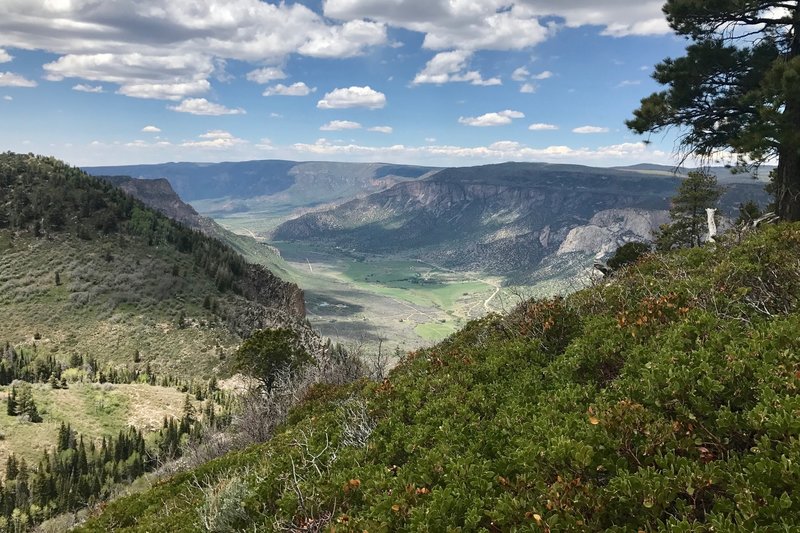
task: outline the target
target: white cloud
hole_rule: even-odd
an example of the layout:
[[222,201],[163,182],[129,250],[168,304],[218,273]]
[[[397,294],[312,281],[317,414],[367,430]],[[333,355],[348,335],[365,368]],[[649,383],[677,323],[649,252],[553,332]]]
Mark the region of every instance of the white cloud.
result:
[[637,86],[641,84],[641,80],[624,80],[618,84],[616,88],[621,88],[631,86]]
[[11,87],[21,87],[30,88],[35,87],[38,85],[36,81],[30,80],[21,75],[10,72],[0,72],[0,86]]
[[368,128],[368,131],[372,132],[376,132],[380,133],[389,134],[393,133],[393,128],[390,126],[376,126]]
[[605,133],[609,132],[609,128],[605,127],[592,126],[588,125],[587,126],[583,126],[575,128],[571,131],[574,133],[583,134],[592,134]]
[[532,131],[548,131],[559,130],[558,126],[552,124],[544,123],[535,123],[530,125],[528,129]]
[[218,130],[210,130],[203,134],[199,135],[199,138],[206,139],[233,139],[234,137],[230,132],[223,130],[216,129]]
[[[667,34],[670,30],[661,11],[663,0],[610,0],[600,3],[583,0],[522,0],[512,3],[502,0],[415,0],[397,1],[369,0],[328,0],[323,4],[325,15],[342,20],[353,20],[367,18],[425,34],[424,47],[431,49],[445,49],[449,48],[507,50],[528,48],[545,40],[558,25],[577,27],[590,25],[603,27],[603,34],[611,36]],[[542,23],[540,19],[554,16],[557,22]]]
[[161,129],[157,127],[152,125],[149,125],[142,128],[141,132],[150,133],[157,133],[161,132]]
[[545,80],[550,78],[553,77],[553,73],[550,71],[543,71],[543,72],[533,75],[532,79],[539,80]]
[[176,101],[187,96],[191,96],[201,94],[207,92],[210,88],[210,83],[205,79],[182,83],[146,83],[128,84],[121,86],[117,93],[130,97],[150,99],[163,99]]
[[2,49],[0,49],[0,63],[2,63],[9,62],[13,60],[13,56],[9,54],[6,50]]
[[296,157],[328,157],[351,161],[357,160],[366,161],[378,160],[404,162],[411,160],[439,165],[448,165],[479,164],[488,162],[519,161],[527,161],[566,162],[571,163],[578,162],[597,165],[612,165],[631,164],[643,161],[672,162],[670,155],[662,151],[649,148],[645,143],[625,143],[594,148],[576,148],[560,145],[544,147],[530,147],[515,141],[499,141],[486,146],[474,146],[470,147],[447,145],[408,146],[400,144],[385,146],[366,146],[350,143],[338,143],[322,138],[313,143],[299,143],[291,145]]
[[382,23],[378,23],[361,20],[352,20],[340,26],[328,26],[312,35],[308,41],[298,48],[298,52],[304,55],[323,58],[343,58],[361,55],[367,47],[385,44],[387,39],[386,26]]
[[530,76],[530,72],[524,67],[519,67],[513,71],[512,76],[512,80],[517,81],[524,81]]
[[12,101],[13,99],[13,97],[9,95],[6,95],[2,98],[6,101]]
[[472,55],[472,51],[462,50],[455,50],[446,52],[440,52],[427,62],[423,70],[416,75],[412,83],[416,85],[421,84],[442,84],[450,82],[468,82],[474,85],[484,86],[501,85],[502,81],[497,76],[485,80],[478,71],[466,70],[470,59]]
[[210,88],[210,83],[206,78],[214,74],[215,66],[212,58],[194,53],[178,54],[170,56],[150,56],[135,52],[123,54],[101,53],[95,54],[65,55],[43,66],[48,80],[57,81],[66,78],[80,78],[93,81],[120,84],[117,93],[132,97],[175,100],[207,92]]
[[351,121],[343,120],[334,120],[318,128],[322,131],[333,131],[348,130],[359,129],[363,127],[360,123]]
[[524,83],[520,88],[520,93],[531,94],[535,93],[538,87],[534,84],[530,83]]
[[266,84],[275,80],[279,80],[287,78],[287,76],[281,68],[273,67],[266,67],[264,68],[258,69],[251,71],[246,74],[246,79],[260,84]]
[[512,110],[503,110],[505,111],[487,113],[478,117],[459,117],[458,122],[469,126],[480,127],[501,126],[511,124],[512,120],[515,119],[524,118],[525,115],[521,112]]
[[317,103],[317,107],[321,109],[339,109],[359,107],[364,107],[370,109],[379,109],[385,107],[386,103],[386,98],[384,94],[374,90],[368,86],[361,87],[357,86],[353,86],[348,88],[338,88],[328,93]]
[[310,88],[303,82],[297,82],[287,86],[283,84],[277,84],[266,89],[263,93],[264,96],[273,96],[277,95],[284,96],[305,96],[316,91],[316,87]]
[[81,92],[94,93],[100,93],[105,92],[102,85],[93,86],[88,84],[77,84],[72,87],[73,90]]
[[226,107],[220,104],[210,102],[204,98],[191,98],[183,100],[179,105],[168,107],[170,110],[198,115],[208,115],[213,116],[228,115],[245,114],[244,110],[240,108],[232,109]]
[[[274,3],[257,0],[116,0],[112,2],[97,2],[57,0],[15,0],[0,7],[0,46],[44,51],[58,55],[57,59],[45,66],[48,79],[78,78],[89,81],[118,84],[120,94],[137,97],[179,99],[209,91],[211,77],[225,80],[224,65],[231,60],[275,65],[283,62],[291,53],[317,57],[350,57],[364,53],[368,47],[386,44],[386,25],[381,22],[361,20],[331,21],[298,2]],[[277,79],[277,72],[260,71],[249,76],[264,83]]]

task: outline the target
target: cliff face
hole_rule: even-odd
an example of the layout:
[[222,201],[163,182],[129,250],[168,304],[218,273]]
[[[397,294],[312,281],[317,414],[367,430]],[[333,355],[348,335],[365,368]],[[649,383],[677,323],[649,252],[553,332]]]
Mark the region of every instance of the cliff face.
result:
[[[534,164],[506,164],[464,169],[447,169],[425,180],[401,183],[385,191],[352,201],[330,210],[308,214],[280,225],[273,234],[275,240],[319,241],[364,253],[397,254],[438,262],[451,268],[477,270],[500,274],[530,273],[547,257],[578,252],[599,257],[632,240],[647,240],[658,225],[666,221],[665,213],[680,181],[677,177],[656,176],[628,171]],[[765,201],[761,184],[730,184],[721,204],[724,212],[732,213],[740,201],[752,198]]]

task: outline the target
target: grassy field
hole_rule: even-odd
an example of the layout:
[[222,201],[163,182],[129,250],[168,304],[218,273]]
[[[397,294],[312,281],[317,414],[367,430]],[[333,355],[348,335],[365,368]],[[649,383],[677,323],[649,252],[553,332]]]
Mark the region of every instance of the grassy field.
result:
[[[31,464],[36,464],[44,450],[55,444],[59,426],[62,422],[70,424],[75,431],[93,439],[114,435],[129,426],[133,426],[145,432],[152,432],[159,429],[165,416],[181,417],[186,394],[175,389],[143,384],[110,384],[74,383],[67,389],[53,389],[47,384],[33,384],[34,399],[43,421],[39,423],[22,422],[18,417],[7,416],[5,402],[9,387],[0,387],[0,432],[4,436],[0,442],[0,464],[4,465],[7,458],[12,453],[25,459]],[[201,402],[194,402],[196,409],[200,408]]]
[[391,349],[412,350],[443,338],[465,324],[468,320],[482,316],[486,311],[483,303],[496,291],[493,284],[476,280],[474,276],[445,270],[415,260],[360,256],[298,243],[272,243],[279,249],[285,262],[292,270],[291,279],[306,291],[308,316],[315,328],[325,335],[345,344],[384,341],[384,348]]

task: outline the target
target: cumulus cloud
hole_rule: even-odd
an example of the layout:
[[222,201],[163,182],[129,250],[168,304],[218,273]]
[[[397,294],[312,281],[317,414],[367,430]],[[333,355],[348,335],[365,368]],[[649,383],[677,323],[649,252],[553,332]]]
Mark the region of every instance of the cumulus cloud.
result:
[[149,125],[142,128],[141,132],[150,133],[157,133],[161,132],[161,129],[157,127],[152,125]]
[[412,83],[416,85],[421,84],[442,84],[452,82],[468,82],[474,85],[486,86],[501,85],[502,81],[497,76],[485,80],[478,71],[467,70],[469,60],[474,52],[464,50],[456,50],[445,52],[440,52],[427,62],[423,70],[416,75]]
[[218,149],[225,149],[242,144],[247,144],[247,141],[236,137],[231,133],[224,130],[211,130],[206,133],[199,136],[200,140],[185,141],[180,144],[184,147]]
[[583,134],[592,134],[605,133],[609,132],[609,128],[605,127],[601,127],[588,125],[587,126],[583,126],[575,128],[571,131],[574,133]]
[[3,98],[6,101],[12,101],[13,99],[13,97],[9,95],[4,95]]
[[204,98],[191,98],[183,100],[179,105],[167,107],[173,111],[187,113],[198,115],[208,115],[212,116],[229,115],[245,114],[244,110],[240,108],[231,109],[216,103],[210,102]]
[[360,86],[352,86],[348,88],[338,88],[324,95],[322,99],[318,101],[317,107],[321,109],[339,109],[359,107],[364,107],[370,109],[379,109],[385,107],[386,103],[386,98],[384,94],[371,88],[370,86],[358,87]]
[[[46,51],[60,56],[45,67],[48,79],[79,78],[90,81],[119,84],[119,94],[149,98],[179,99],[208,91],[211,77],[221,78],[220,66],[231,60],[269,64],[280,64],[290,53],[318,57],[350,57],[364,53],[368,47],[386,44],[386,26],[384,22],[359,20],[336,22],[329,20],[300,3],[270,3],[257,0],[119,0],[112,2],[25,0],[0,8],[0,46]],[[250,77],[263,83],[278,79],[277,73],[261,69]]]
[[536,80],[543,80],[551,78],[553,75],[553,73],[549,71],[543,71],[543,72],[533,75],[532,78]]
[[530,125],[528,129],[532,131],[548,131],[559,130],[558,126],[552,124],[544,123],[535,123]]
[[511,5],[497,0],[485,0],[473,2],[440,0],[411,0],[403,2],[388,2],[377,0],[327,0],[324,4],[324,15],[341,20],[369,19],[426,34],[422,45],[429,49],[439,50],[456,48],[474,50],[482,49],[501,50],[521,49],[535,45],[546,39],[550,30],[525,9],[516,4]]
[[281,84],[277,84],[266,89],[263,93],[264,96],[274,96],[278,95],[283,96],[305,96],[317,90],[315,88],[310,88],[303,82],[297,82],[288,86]]
[[306,56],[325,58],[340,58],[356,56],[361,54],[365,48],[386,43],[387,38],[386,25],[360,20],[352,20],[340,26],[329,26],[315,33],[308,41],[298,48],[298,52]]
[[324,125],[319,128],[322,131],[333,131],[348,130],[359,129],[363,127],[360,123],[351,121],[343,120],[333,120]]
[[520,92],[523,93],[528,94],[532,94],[536,92],[537,88],[538,87],[534,84],[530,83],[524,83],[520,88]]
[[390,126],[376,126],[368,128],[368,131],[372,132],[376,132],[385,134],[389,134],[393,133],[393,128]]
[[327,16],[343,20],[367,18],[425,34],[424,46],[433,49],[451,48],[508,50],[530,47],[546,39],[554,26],[550,20],[548,25],[541,22],[542,18],[555,18],[557,26],[577,27],[589,25],[602,27],[602,34],[613,36],[663,34],[671,32],[661,11],[663,0],[609,0],[600,4],[583,0],[520,0],[511,4],[503,0],[458,1],[442,0],[414,0],[388,2],[379,0],[327,0],[324,4],[324,11]]
[[513,119],[524,118],[524,113],[512,110],[504,110],[504,111],[488,113],[477,117],[460,117],[458,120],[459,123],[475,127],[482,127],[499,126],[511,124]]
[[13,60],[13,56],[9,54],[6,50],[2,49],[0,49],[0,63],[2,63],[9,62]]
[[11,72],[0,72],[0,86],[11,87],[19,87],[30,88],[35,87],[38,85],[36,81],[30,80],[21,75]]
[[77,84],[72,87],[73,90],[81,92],[94,93],[100,93],[104,92],[103,86],[99,85],[95,86],[87,84]]
[[273,67],[266,67],[251,71],[246,74],[246,79],[260,84],[267,84],[272,81],[279,80],[287,78],[287,76],[281,68]]
[[526,80],[530,76],[530,72],[524,67],[519,67],[513,71],[511,78],[515,81],[522,81]]

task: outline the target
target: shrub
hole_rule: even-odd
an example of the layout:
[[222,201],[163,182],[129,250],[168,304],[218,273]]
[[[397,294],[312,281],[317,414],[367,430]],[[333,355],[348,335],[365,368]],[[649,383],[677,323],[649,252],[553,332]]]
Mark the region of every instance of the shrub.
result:
[[644,255],[651,251],[650,245],[639,242],[631,242],[625,244],[618,248],[607,262],[607,266],[613,270],[617,270],[627,265],[634,263]]

